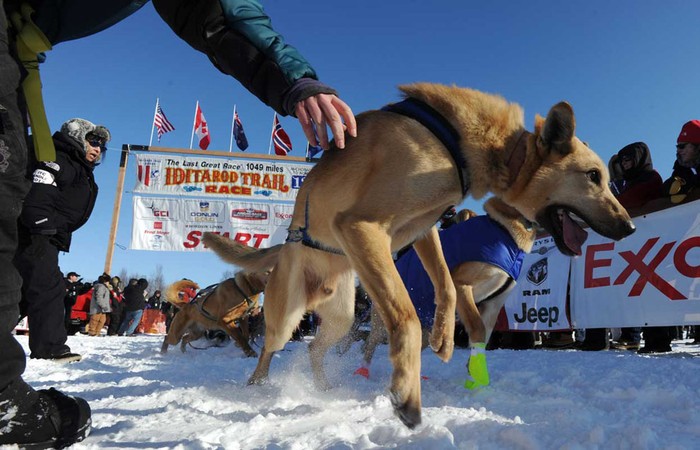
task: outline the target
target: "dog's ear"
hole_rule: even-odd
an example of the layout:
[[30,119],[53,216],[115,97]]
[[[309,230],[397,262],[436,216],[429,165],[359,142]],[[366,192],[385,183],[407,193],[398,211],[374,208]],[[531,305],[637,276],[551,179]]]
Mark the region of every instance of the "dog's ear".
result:
[[575,133],[575,118],[572,106],[566,102],[559,102],[551,108],[545,120],[538,116],[536,118],[536,122],[535,129],[538,136],[537,142],[538,150],[542,154],[550,151],[565,155],[573,151],[572,141]]

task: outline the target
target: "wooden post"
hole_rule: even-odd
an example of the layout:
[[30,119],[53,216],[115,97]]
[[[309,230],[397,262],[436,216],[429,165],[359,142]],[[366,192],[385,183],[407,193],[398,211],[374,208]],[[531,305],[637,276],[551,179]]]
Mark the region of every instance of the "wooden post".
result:
[[114,249],[116,242],[116,237],[121,206],[125,176],[129,152],[129,145],[123,145],[122,150],[116,190],[115,195],[115,200],[113,210],[113,214],[107,251],[104,269],[104,273],[111,274],[111,268]]

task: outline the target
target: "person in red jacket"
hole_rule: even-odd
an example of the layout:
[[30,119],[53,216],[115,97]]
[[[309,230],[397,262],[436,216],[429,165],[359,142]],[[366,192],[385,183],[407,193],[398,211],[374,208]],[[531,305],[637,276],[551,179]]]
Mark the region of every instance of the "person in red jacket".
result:
[[661,196],[661,189],[663,181],[660,175],[653,167],[651,155],[648,146],[643,142],[635,142],[624,147],[609,160],[609,169],[612,181],[611,188],[619,201],[627,210],[638,208],[644,205],[648,202]]

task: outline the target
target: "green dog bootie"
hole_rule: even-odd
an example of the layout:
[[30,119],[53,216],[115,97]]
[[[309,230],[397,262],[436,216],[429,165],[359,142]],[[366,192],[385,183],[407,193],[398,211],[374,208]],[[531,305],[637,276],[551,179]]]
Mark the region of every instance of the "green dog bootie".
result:
[[489,377],[485,352],[485,343],[476,343],[471,348],[471,354],[468,363],[468,369],[469,375],[464,384],[464,388],[472,390],[482,386],[489,386]]

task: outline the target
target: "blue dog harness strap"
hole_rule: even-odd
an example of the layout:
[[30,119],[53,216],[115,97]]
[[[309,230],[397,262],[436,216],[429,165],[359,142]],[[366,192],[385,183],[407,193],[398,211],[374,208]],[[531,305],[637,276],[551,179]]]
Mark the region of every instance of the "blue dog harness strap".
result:
[[461,151],[459,143],[460,137],[458,133],[452,125],[439,113],[435,109],[423,102],[414,98],[408,98],[402,101],[384,106],[382,110],[403,115],[417,121],[436,136],[448,150],[456,164],[462,192],[462,196],[466,197],[468,191],[470,186],[470,181],[467,168],[467,163]]
[[305,226],[295,230],[289,229],[287,237],[285,242],[300,242],[307,247],[339,255],[344,255],[342,250],[327,246],[313,239],[308,233],[309,213],[309,198],[307,195],[305,206]]
[[[381,110],[403,115],[417,121],[435,135],[448,150],[456,165],[462,192],[462,197],[466,197],[470,184],[466,160],[461,152],[459,144],[460,137],[452,125],[437,111],[422,101],[412,98],[408,98],[400,102],[384,106]],[[305,226],[294,230],[288,230],[287,242],[299,242],[308,247],[339,255],[344,255],[342,250],[327,246],[311,238],[308,231],[309,201],[307,196],[305,211]]]
[[[462,263],[470,261],[483,262],[503,269],[509,276],[513,280],[517,279],[520,273],[525,253],[517,245],[505,228],[487,216],[478,216],[466,221],[458,223],[439,233],[442,248],[448,267],[451,271]],[[435,294],[433,285],[418,256],[414,249],[411,249],[396,262],[396,266],[412,301],[423,326],[431,326],[434,318],[435,308],[434,300]]]

